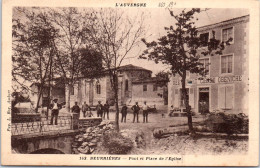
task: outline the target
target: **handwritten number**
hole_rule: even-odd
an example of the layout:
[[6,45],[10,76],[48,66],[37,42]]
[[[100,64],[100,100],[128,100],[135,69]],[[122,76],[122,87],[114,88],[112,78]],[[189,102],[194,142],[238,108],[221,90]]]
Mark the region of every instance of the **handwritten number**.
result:
[[159,7],[165,7],[165,3],[164,2],[160,2],[162,3],[159,3]]

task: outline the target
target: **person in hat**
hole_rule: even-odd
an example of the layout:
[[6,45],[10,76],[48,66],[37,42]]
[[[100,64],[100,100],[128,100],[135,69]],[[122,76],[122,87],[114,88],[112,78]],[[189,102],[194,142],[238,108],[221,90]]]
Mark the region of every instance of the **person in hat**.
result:
[[139,123],[139,117],[138,119],[140,108],[138,105],[138,102],[135,102],[137,103],[133,106],[132,106],[131,110],[132,108],[134,115],[133,120],[133,124],[135,122],[135,118],[137,118],[137,123]]
[[110,107],[107,100],[106,102],[103,107],[104,107],[103,116],[104,120],[105,118],[106,113],[107,114],[107,118],[109,121],[109,109]]
[[88,104],[86,104],[86,100],[82,106],[83,117],[85,118],[86,116],[86,112],[89,111],[90,107],[89,108]]
[[74,106],[72,108],[72,112],[75,113],[80,114],[80,107],[79,107],[77,102],[75,102]]
[[102,106],[101,101],[98,101],[98,105],[96,107],[97,113],[97,117],[101,117],[102,119],[103,113],[103,104]]
[[122,118],[121,117],[121,122],[124,122],[122,121],[126,122],[127,111],[127,107],[126,104],[124,104],[121,110]]
[[51,106],[50,109],[52,109],[51,118],[50,125],[53,125],[53,120],[55,117],[55,125],[57,125],[57,123],[59,111],[61,109],[61,105],[59,104],[58,103],[58,99],[54,99],[52,104],[49,106]]

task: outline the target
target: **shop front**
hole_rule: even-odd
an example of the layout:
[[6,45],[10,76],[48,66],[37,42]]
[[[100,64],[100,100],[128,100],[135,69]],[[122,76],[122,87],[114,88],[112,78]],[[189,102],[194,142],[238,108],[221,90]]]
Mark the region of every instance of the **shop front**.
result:
[[[246,84],[242,81],[242,76],[235,75],[233,76],[217,77],[213,77],[201,79],[188,79],[186,85],[186,89],[188,97],[189,104],[194,112],[204,114],[210,112],[217,111],[215,110],[234,113],[239,113],[244,112],[247,108],[244,100],[247,96]],[[170,82],[171,87],[169,89],[169,101],[170,99],[169,105],[175,108],[185,108],[185,106],[180,83],[176,79]]]

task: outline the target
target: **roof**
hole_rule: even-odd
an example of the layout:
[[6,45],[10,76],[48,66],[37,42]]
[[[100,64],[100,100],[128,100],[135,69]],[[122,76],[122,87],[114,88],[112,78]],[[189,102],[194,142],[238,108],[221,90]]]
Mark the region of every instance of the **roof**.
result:
[[131,82],[134,84],[145,83],[155,83],[161,81],[165,81],[162,79],[160,80],[156,77],[153,77],[149,78],[137,79]]
[[152,73],[152,71],[141,67],[132,65],[133,64],[129,64],[127,65],[121,66],[117,69],[123,71],[129,71],[133,70],[140,71],[147,71]]
[[197,29],[200,31],[206,30],[218,27],[220,27],[231,24],[235,24],[236,23],[249,21],[249,15],[245,15],[243,16],[230,19],[215,23],[199,27]]

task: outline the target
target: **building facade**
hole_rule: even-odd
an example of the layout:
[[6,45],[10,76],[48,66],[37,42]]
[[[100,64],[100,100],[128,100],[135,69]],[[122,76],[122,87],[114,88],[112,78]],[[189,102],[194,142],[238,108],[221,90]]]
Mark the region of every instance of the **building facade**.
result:
[[157,106],[156,107],[164,105],[167,105],[168,101],[167,98],[168,94],[167,90],[167,86],[165,86],[159,85],[156,77],[152,77],[152,78],[136,80],[132,82],[132,88],[133,92],[132,97],[132,102],[141,102],[142,105],[144,101],[146,101],[148,105],[152,106],[153,105]]
[[[217,40],[225,41],[232,38],[230,45],[226,45],[222,55],[206,56],[201,56],[199,61],[203,64],[205,69],[208,71],[206,77],[202,77],[196,74],[188,74],[186,81],[186,88],[188,93],[189,103],[193,111],[200,112],[206,107],[207,111],[219,110],[234,113],[240,113],[242,112],[248,114],[248,97],[249,71],[248,73],[249,64],[248,60],[249,56],[248,50],[249,34],[249,15],[247,15],[210,25],[199,27],[198,31],[201,38],[208,40],[213,36],[213,31],[215,32],[215,36]],[[169,99],[168,107],[184,108],[184,104],[181,92],[181,78],[178,76],[172,76],[168,85],[168,101]]]
[[[125,104],[129,105],[133,105],[137,100],[139,103],[143,103],[143,101],[147,101],[148,104],[154,104],[159,102],[164,103],[162,96],[160,98],[160,94],[162,94],[162,90],[159,86],[157,90],[150,89],[155,85],[155,81],[152,78],[152,71],[136,66],[129,64],[130,65],[121,66],[118,70],[118,93],[119,105]],[[74,102],[79,102],[77,103],[82,104],[85,102],[90,105],[96,105],[100,100],[104,104],[107,100],[110,105],[114,105],[114,97],[113,92],[110,81],[110,77],[107,75],[101,78],[92,80],[85,78],[79,79],[77,83],[74,86],[71,91],[70,100],[70,106],[72,107],[74,104]],[[146,91],[143,91],[143,87],[147,87]],[[65,89],[67,90],[66,94],[68,94],[68,88]],[[145,82],[139,82],[143,80]],[[65,101],[68,102],[68,100]]]
[[[52,85],[50,89],[50,100],[57,99],[59,103],[65,103],[65,85],[63,84],[54,84],[56,85]],[[32,83],[30,87],[31,90],[29,95],[31,102],[35,107],[36,105],[38,100],[40,89],[40,84],[38,83]],[[39,102],[39,106],[42,107],[47,107],[49,100],[48,96],[49,86],[45,85],[44,84],[43,89]]]

